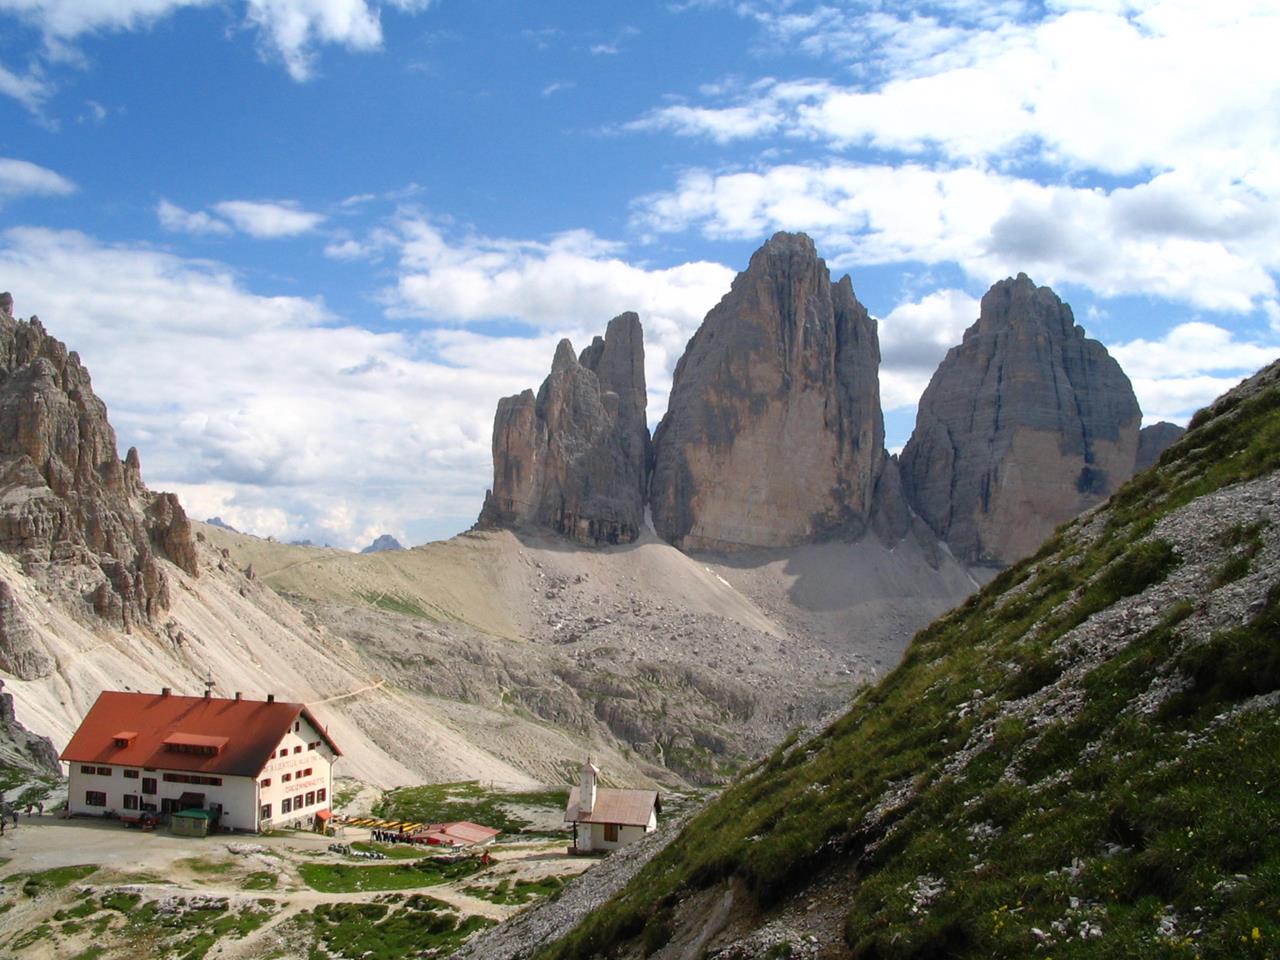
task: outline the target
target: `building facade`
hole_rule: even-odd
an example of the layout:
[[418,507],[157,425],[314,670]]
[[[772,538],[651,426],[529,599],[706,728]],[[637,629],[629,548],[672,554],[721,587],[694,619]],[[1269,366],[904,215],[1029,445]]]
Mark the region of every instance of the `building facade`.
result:
[[288,825],[308,826],[328,816],[332,794],[332,769],[341,751],[303,704],[279,702],[269,695],[266,700],[174,696],[167,687],[159,694],[103,691],[60,756],[69,767],[69,811],[75,815],[116,815],[167,814],[190,808],[216,812],[220,828],[253,831]]
[[591,852],[612,850],[634,841],[657,828],[657,814],[662,811],[659,794],[652,790],[617,789],[598,786],[600,770],[589,761],[582,768],[579,785],[571,788],[564,819],[573,827],[573,850],[577,852]]

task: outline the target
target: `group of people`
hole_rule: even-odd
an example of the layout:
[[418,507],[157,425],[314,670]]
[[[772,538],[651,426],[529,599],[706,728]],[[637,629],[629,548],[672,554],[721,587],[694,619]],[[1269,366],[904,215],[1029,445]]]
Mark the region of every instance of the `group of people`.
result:
[[[4,835],[6,826],[11,822],[13,828],[17,828],[19,817],[17,806],[11,803],[0,804],[0,836]],[[25,807],[25,813],[29,818],[32,814],[33,809],[38,809],[39,814],[43,816],[43,801],[33,803],[28,802]]]
[[398,831],[375,829],[371,830],[371,841],[383,843],[414,842],[411,836],[402,828]]

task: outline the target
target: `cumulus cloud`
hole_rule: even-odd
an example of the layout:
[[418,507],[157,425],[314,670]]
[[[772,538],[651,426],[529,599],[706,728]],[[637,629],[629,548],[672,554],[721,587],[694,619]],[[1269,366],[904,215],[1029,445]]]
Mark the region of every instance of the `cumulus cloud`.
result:
[[[222,6],[243,10],[245,23],[257,32],[263,55],[281,61],[295,80],[307,80],[314,72],[315,47],[332,44],[360,51],[376,50],[382,46],[380,7],[365,0],[141,0],[0,0],[0,12],[18,16],[41,30],[52,53],[66,53],[66,46],[81,36],[92,32],[135,30],[149,26],[184,8]],[[432,0],[389,0],[388,5],[406,12],[425,11]],[[0,92],[6,92],[3,75],[0,75]]]
[[238,229],[254,237],[271,239],[294,236],[309,232],[327,218],[322,214],[306,211],[293,201],[263,202],[232,200],[215,204],[213,209],[228,220]]
[[[638,228],[657,234],[697,228],[712,238],[751,239],[779,229],[809,231],[835,265],[917,262],[959,264],[980,284],[1024,270],[1046,283],[1075,282],[1101,295],[1152,294],[1213,310],[1251,311],[1277,299],[1275,271],[1280,269],[1280,218],[1266,194],[1240,183],[1172,174],[1135,187],[1110,190],[1042,184],[1017,176],[972,168],[933,168],[917,164],[887,165],[838,161],[811,165],[789,164],[736,172],[687,171],[674,189],[639,199],[633,217]],[[1197,198],[1159,208],[1145,194],[1185,192]]]
[[0,157],[0,203],[9,198],[31,195],[56,196],[64,196],[75,192],[77,186],[71,181],[56,172],[27,161],[11,158]]
[[1012,0],[963,0],[898,11],[881,5],[742,1],[731,8],[761,24],[767,46],[797,49],[846,70],[839,78],[726,80],[639,117],[627,127],[794,151],[817,148],[847,155],[792,163],[730,161],[713,169],[685,171],[675,187],[637,202],[635,224],[655,233],[700,229],[708,237],[748,238],[779,229],[806,229],[841,263],[955,262],[982,282],[1020,269],[1049,281],[1078,283],[1103,296],[1140,293],[1224,311],[1275,310],[1280,244],[1280,178],[1273,158],[1280,154],[1280,69],[1268,38],[1280,32],[1280,9],[1267,0],[1215,6],[1176,0],[1057,0],[1046,7]]
[[193,517],[220,515],[242,530],[355,547],[387,529],[446,535],[470,525],[490,477],[489,435],[495,399],[529,385],[527,373],[492,363],[465,367],[436,359],[431,337],[408,331],[373,332],[344,323],[320,302],[303,298],[266,296],[251,292],[225,267],[140,247],[106,244],[76,232],[20,228],[0,234],[0,274],[23,279],[14,292],[20,314],[39,313],[51,331],[80,352],[108,406],[123,447],[135,443],[142,453],[144,474],[153,488],[178,490]]
[[1190,415],[1250,374],[1280,357],[1280,339],[1246,339],[1220,326],[1200,321],[1178,324],[1161,337],[1154,339],[1140,338],[1107,347],[1131,378],[1147,423],[1163,420],[1185,423]]
[[157,217],[162,227],[167,231],[195,234],[216,234],[225,235],[231,233],[231,226],[203,211],[191,212],[163,199],[157,204],[156,211]]
[[14,99],[34,115],[39,116],[51,91],[48,82],[38,73],[30,72],[24,76],[15,74],[0,63],[0,96],[6,96]]
[[[409,218],[398,225],[403,238],[397,286],[385,293],[392,313],[461,325],[474,325],[493,320],[516,320],[531,327],[570,336],[580,350],[594,334],[602,333],[609,319],[629,309],[639,313],[644,328],[650,417],[655,420],[664,410],[674,367],[688,340],[707,312],[728,289],[735,272],[722,264],[700,261],[662,269],[651,269],[623,260],[620,247],[585,231],[568,232],[543,243],[471,236],[451,239],[427,219]],[[538,379],[549,369],[550,351],[543,352]]]
[[960,289],[941,289],[928,294],[919,300],[900,304],[879,322],[879,337],[881,348],[880,389],[882,406],[887,411],[914,406],[948,350],[960,342],[964,330],[977,319],[980,305],[978,300]]

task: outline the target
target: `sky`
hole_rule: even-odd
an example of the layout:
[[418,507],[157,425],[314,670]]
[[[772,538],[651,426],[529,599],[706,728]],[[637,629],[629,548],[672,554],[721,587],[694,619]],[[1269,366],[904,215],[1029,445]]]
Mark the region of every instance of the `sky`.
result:
[[1130,375],[1147,422],[1178,421],[1280,353],[1280,2],[1177,0],[948,0],[917,4],[812,0],[694,0],[633,4],[449,0],[0,0],[0,289],[13,291],[18,316],[36,315],[87,364],[124,449],[138,446],[147,485],[177,492],[193,518],[217,517],[257,535],[359,548],[386,531],[409,545],[453,535],[472,524],[492,475],[490,435],[497,398],[541,383],[561,336],[581,350],[616,314],[634,309],[644,324],[650,422],[658,422],[683,345],[757,247],[776,230],[803,230],[879,321],[887,446],[899,449],[911,432],[918,395],[992,283],[1021,271],[1056,291]]

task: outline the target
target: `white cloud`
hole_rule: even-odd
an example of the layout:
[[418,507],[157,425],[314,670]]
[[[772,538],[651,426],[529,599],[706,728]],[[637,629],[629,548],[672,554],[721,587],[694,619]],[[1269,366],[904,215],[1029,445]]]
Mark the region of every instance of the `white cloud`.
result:
[[636,226],[659,234],[696,228],[713,238],[751,239],[780,229],[808,231],[834,265],[907,262],[958,263],[979,283],[1025,270],[1045,283],[1075,282],[1105,296],[1134,293],[1152,294],[1214,310],[1250,311],[1277,297],[1276,270],[1280,269],[1280,216],[1268,196],[1243,184],[1174,173],[1133,188],[1105,190],[1051,185],[975,168],[935,169],[916,164],[886,165],[835,162],[811,165],[790,164],[730,173],[687,171],[673,190],[640,199],[635,210]]
[[234,224],[236,228],[254,237],[261,238],[277,238],[293,236],[309,232],[326,219],[324,215],[303,210],[299,205],[291,201],[273,202],[261,202],[234,200],[215,204],[213,209]]
[[231,227],[223,221],[218,219],[203,211],[191,212],[163,199],[156,206],[157,217],[164,230],[195,234],[214,234],[225,235],[231,233]]
[[[315,47],[331,44],[359,51],[377,50],[383,45],[379,6],[364,0],[227,0],[0,0],[0,12],[19,16],[43,31],[51,53],[66,55],[66,45],[89,32],[140,30],[186,8],[227,5],[244,11],[245,23],[257,31],[261,48],[266,56],[280,59],[294,80],[307,80],[314,72]],[[432,0],[390,0],[390,5],[408,13],[425,10]],[[6,92],[3,75],[0,75],[0,92]]]
[[1213,324],[1197,321],[1177,325],[1157,340],[1138,339],[1109,346],[1109,351],[1131,378],[1147,423],[1163,420],[1185,423],[1190,415],[1250,374],[1280,357],[1280,338],[1267,341],[1239,339],[1233,332]]
[[[138,247],[104,244],[82,234],[19,227],[0,235],[0,275],[22,278],[14,293],[20,313],[39,312],[51,332],[79,351],[124,443],[139,445],[145,477],[153,488],[179,490],[194,517],[220,514],[242,529],[361,547],[383,529],[405,530],[412,522],[442,536],[466,527],[477,513],[490,473],[489,433],[496,398],[529,386],[527,374],[491,362],[467,368],[433,359],[430,339],[407,332],[373,332],[344,324],[316,300],[254,295],[227,268]],[[276,528],[261,527],[264,517],[275,517]]]
[[885,411],[914,406],[948,350],[960,342],[963,331],[977,319],[980,307],[979,300],[960,290],[941,288],[916,301],[900,304],[878,323],[881,349],[880,388],[882,405]]
[[0,157],[0,203],[8,198],[31,195],[62,196],[75,192],[76,186],[73,182],[51,170],[23,160]]
[[[702,261],[661,269],[647,269],[622,260],[619,247],[583,231],[562,234],[545,243],[474,237],[451,240],[426,219],[410,219],[399,225],[404,237],[398,285],[387,294],[393,312],[462,325],[513,319],[554,334],[554,339],[569,334],[579,350],[615,316],[630,309],[638,313],[644,327],[650,419],[656,419],[664,410],[674,367],[687,342],[707,312],[728,289],[735,272],[724,265]],[[534,386],[549,370],[551,353],[541,349],[538,378],[523,385]]]
[[24,76],[17,75],[0,63],[0,96],[7,96],[16,100],[30,112],[40,117],[45,102],[51,91],[48,83],[39,73],[30,72]]

